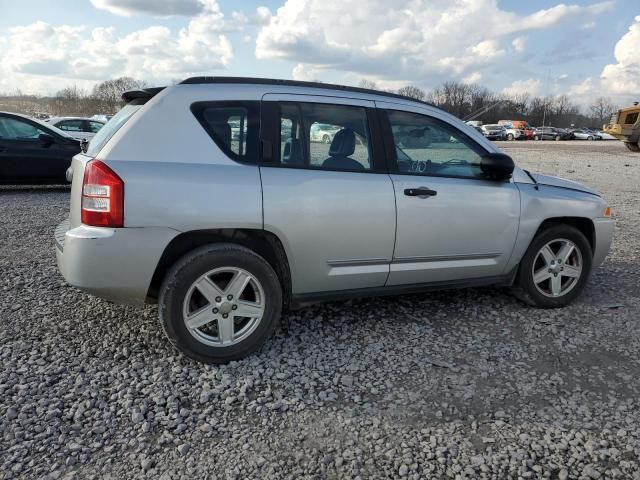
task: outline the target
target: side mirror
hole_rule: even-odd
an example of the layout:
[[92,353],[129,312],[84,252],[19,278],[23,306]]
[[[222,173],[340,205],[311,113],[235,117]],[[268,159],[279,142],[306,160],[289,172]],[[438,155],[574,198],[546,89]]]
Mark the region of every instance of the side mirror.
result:
[[509,156],[503,153],[489,153],[482,157],[480,165],[482,172],[492,180],[503,181],[511,178],[515,165],[513,159]]
[[39,137],[38,137],[43,146],[47,147],[53,144],[55,141],[54,137],[48,134],[40,134]]

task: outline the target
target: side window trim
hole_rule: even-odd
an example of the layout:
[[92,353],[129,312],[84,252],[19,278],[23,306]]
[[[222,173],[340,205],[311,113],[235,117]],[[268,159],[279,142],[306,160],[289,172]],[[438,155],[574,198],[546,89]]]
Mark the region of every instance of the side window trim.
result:
[[[260,132],[260,101],[252,100],[222,100],[220,101],[201,101],[195,102],[190,105],[190,110],[196,119],[214,143],[222,152],[229,159],[240,164],[257,166],[260,162],[261,151],[259,138]],[[239,155],[232,151],[226,151],[219,143],[211,125],[204,119],[204,111],[208,108],[217,108],[244,108],[247,112],[247,124],[246,159],[242,159]],[[254,132],[253,136],[250,131]]]
[[446,125],[454,129],[462,136],[470,142],[475,148],[469,147],[480,155],[489,153],[487,149],[459,129],[454,125],[442,119],[436,117],[425,112],[419,112],[385,105],[377,107],[378,117],[382,130],[382,134],[388,171],[390,174],[401,175],[463,179],[481,181],[486,181],[486,179],[473,176],[469,176],[446,174],[441,174],[430,172],[403,172],[398,169],[397,157],[397,153],[395,149],[395,143],[389,118],[388,111],[393,110],[406,113],[428,117]]
[[[262,150],[260,161],[261,166],[277,168],[303,169],[317,171],[328,171],[358,173],[388,173],[385,154],[381,137],[383,130],[380,125],[376,107],[368,103],[364,106],[362,102],[348,103],[334,103],[327,101],[315,102],[315,98],[298,96],[293,98],[289,95],[282,98],[263,98],[261,103],[260,130],[260,141],[262,149],[267,148],[272,150],[267,154]],[[323,168],[316,168],[308,165],[311,156],[309,134],[302,110],[302,103],[315,103],[340,107],[352,107],[361,108],[365,111],[371,169],[358,170]],[[281,118],[281,103],[296,104],[302,127],[301,137],[305,158],[305,164],[283,164],[280,158],[281,132],[280,126]],[[343,100],[340,96],[335,100]]]

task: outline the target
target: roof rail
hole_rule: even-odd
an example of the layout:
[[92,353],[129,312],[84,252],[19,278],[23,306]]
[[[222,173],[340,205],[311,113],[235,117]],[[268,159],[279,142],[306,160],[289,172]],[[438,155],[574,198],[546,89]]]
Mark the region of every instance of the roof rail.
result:
[[151,87],[137,90],[133,90],[124,92],[121,97],[125,102],[129,102],[135,99],[144,98],[148,99],[151,98],[164,89],[166,87]]
[[420,100],[394,93],[364,88],[317,82],[313,82],[293,80],[246,77],[214,76],[201,76],[197,77],[189,77],[178,84],[250,84],[271,85],[288,86],[307,87],[331,90],[336,90],[382,96],[411,101],[435,107],[433,104]]

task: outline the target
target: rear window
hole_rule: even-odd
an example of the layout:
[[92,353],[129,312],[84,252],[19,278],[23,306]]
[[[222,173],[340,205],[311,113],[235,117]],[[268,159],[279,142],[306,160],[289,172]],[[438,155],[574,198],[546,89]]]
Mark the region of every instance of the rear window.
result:
[[248,101],[222,101],[220,102],[199,102],[192,105],[191,110],[201,125],[220,149],[231,159],[238,162],[256,164],[258,160],[259,114],[259,103]]
[[127,104],[100,129],[89,143],[86,154],[90,156],[95,157],[107,142],[148,100],[148,98],[138,98],[140,99],[135,99]]

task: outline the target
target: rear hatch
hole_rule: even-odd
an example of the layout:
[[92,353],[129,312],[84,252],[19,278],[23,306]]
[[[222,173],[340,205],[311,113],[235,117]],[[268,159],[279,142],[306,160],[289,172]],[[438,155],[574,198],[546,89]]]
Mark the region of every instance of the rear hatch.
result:
[[99,157],[100,151],[115,134],[121,128],[157,93],[162,89],[152,88],[123,94],[123,99],[128,102],[123,108],[106,123],[92,139],[87,146],[85,152],[82,152],[73,157],[70,170],[72,180],[69,223],[71,228],[75,228],[81,224],[82,187],[85,169],[88,162]]

